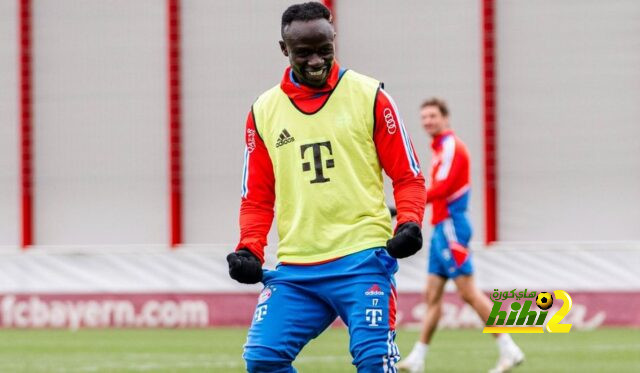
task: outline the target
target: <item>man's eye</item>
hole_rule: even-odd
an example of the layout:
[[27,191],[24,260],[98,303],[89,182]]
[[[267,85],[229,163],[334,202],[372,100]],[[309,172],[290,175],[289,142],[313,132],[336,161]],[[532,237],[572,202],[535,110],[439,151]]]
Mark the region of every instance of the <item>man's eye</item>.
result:
[[297,51],[296,54],[297,56],[302,57],[307,57],[310,53],[309,51],[303,50],[301,51]]

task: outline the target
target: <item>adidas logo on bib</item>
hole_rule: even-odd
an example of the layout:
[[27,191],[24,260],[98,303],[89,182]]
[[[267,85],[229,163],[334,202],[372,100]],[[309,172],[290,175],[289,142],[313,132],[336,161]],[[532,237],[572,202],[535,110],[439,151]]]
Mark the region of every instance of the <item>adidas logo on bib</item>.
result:
[[280,147],[296,140],[292,137],[286,129],[283,129],[283,130],[280,134],[278,139],[276,143],[276,148]]

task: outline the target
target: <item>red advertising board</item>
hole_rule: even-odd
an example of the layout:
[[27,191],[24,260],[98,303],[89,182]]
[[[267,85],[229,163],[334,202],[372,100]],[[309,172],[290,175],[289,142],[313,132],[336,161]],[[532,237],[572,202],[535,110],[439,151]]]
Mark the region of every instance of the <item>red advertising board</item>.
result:
[[[0,328],[108,328],[112,327],[127,328],[196,328],[222,326],[247,326],[251,321],[258,294],[250,293],[172,293],[118,294],[97,293],[89,294],[0,294]],[[640,292],[569,292],[573,301],[572,309],[562,322],[573,324],[575,329],[605,326],[640,326]],[[444,297],[444,307],[440,326],[447,328],[481,327],[483,323],[469,306],[463,303],[457,295],[447,293]],[[398,325],[409,326],[418,323],[426,308],[419,293],[400,293],[398,301]],[[555,303],[549,311],[553,312],[561,306]]]

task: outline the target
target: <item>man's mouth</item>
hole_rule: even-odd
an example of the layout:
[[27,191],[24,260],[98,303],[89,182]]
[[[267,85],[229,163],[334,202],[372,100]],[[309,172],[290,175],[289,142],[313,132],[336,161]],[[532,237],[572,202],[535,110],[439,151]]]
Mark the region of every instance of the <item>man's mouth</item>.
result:
[[318,80],[324,77],[325,74],[327,70],[325,69],[327,68],[323,68],[319,70],[306,70],[306,75],[310,78],[314,80]]

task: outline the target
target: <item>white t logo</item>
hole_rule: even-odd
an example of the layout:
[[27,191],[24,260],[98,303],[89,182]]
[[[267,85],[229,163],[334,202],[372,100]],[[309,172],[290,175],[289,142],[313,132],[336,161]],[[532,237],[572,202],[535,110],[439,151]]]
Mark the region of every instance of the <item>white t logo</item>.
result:
[[255,321],[258,322],[262,321],[267,313],[267,305],[262,305],[257,308],[255,312]]
[[368,323],[369,321],[369,326],[379,326],[378,322],[382,322],[382,310],[380,309],[366,309],[366,315],[365,319]]

